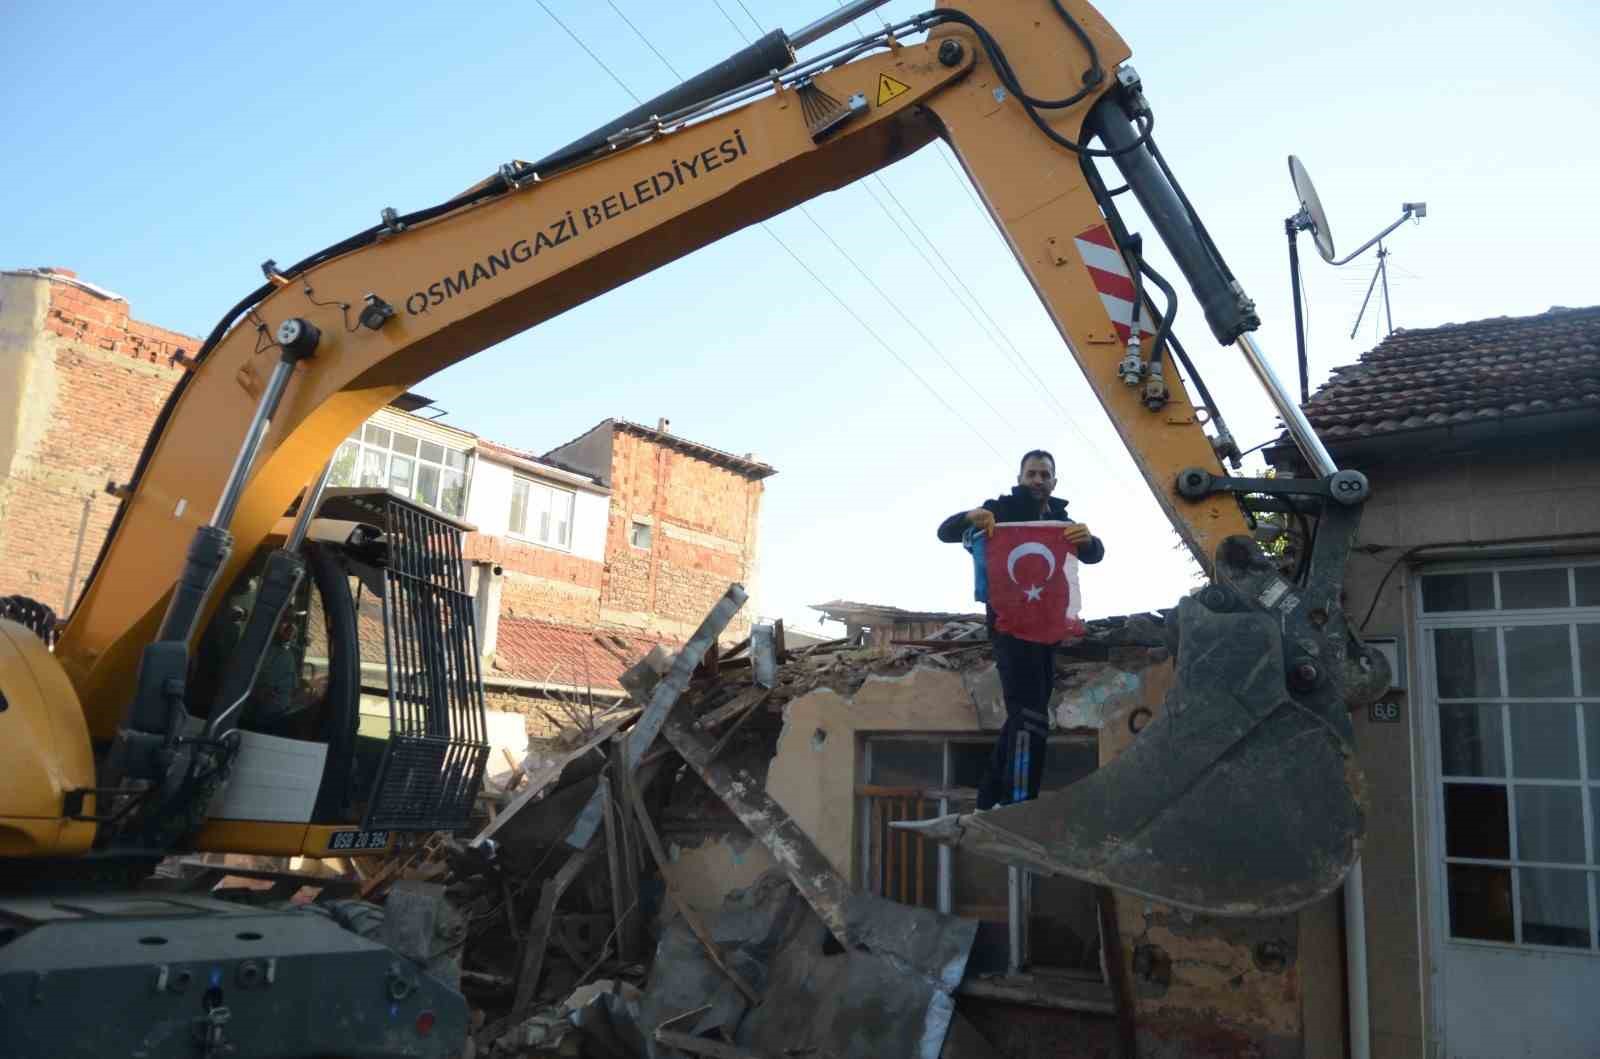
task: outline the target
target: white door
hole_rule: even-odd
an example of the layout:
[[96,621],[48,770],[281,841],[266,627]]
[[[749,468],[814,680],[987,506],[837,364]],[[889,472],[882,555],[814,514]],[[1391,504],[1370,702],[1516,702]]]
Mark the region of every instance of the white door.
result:
[[1600,851],[1600,562],[1550,562],[1429,569],[1420,579],[1421,699],[1430,815],[1429,872],[1433,896],[1438,1030],[1448,1059],[1600,1057],[1600,922],[1596,890]]

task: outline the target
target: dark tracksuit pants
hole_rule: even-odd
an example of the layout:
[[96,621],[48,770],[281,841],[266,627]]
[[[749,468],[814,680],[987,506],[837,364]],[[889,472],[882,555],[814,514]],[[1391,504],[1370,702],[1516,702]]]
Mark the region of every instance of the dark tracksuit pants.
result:
[[1037,797],[1044,767],[1049,724],[1048,706],[1054,683],[1054,645],[1023,640],[992,630],[989,637],[1001,682],[1007,718],[992,751],[988,768],[977,794],[977,808],[981,810]]

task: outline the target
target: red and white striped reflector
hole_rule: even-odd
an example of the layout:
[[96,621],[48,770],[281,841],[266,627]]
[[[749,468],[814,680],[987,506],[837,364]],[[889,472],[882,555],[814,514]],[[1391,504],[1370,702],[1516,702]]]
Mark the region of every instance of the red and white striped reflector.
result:
[[[1135,287],[1124,259],[1107,227],[1098,224],[1075,236],[1075,245],[1088,271],[1121,341],[1126,343],[1130,336]],[[1148,336],[1154,333],[1147,315],[1141,322],[1141,335]]]

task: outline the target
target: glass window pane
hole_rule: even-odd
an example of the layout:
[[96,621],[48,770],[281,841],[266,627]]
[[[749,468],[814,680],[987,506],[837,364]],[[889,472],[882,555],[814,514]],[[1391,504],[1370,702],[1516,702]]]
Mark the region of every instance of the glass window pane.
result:
[[1560,608],[1570,606],[1568,572],[1566,567],[1526,570],[1506,570],[1500,572],[1501,609],[1523,609]]
[[1523,868],[1518,870],[1523,943],[1531,944],[1574,947],[1588,949],[1590,945],[1590,928],[1587,873],[1580,871]]
[[1498,704],[1444,704],[1439,707],[1441,743],[1441,762],[1444,775],[1456,776],[1505,776],[1504,747],[1502,728],[1502,707]]
[[443,446],[433,442],[421,441],[419,456],[424,460],[436,463],[442,463],[444,452]]
[[1491,698],[1499,696],[1498,647],[1494,629],[1441,629],[1434,631],[1438,693],[1440,698]]
[[963,851],[953,851],[952,856],[952,912],[955,916],[1003,924],[1009,921],[1008,868],[1001,863]]
[[1447,867],[1450,914],[1450,932],[1453,937],[1508,942],[1513,942],[1511,875],[1508,869],[1483,866],[1454,864]]
[[392,440],[392,447],[394,451],[408,456],[416,456],[418,449],[418,438],[398,432],[394,432]]
[[941,786],[943,774],[943,758],[942,743],[932,740],[875,740],[871,743],[869,783],[878,786],[931,788]]
[[1600,694],[1600,624],[1578,624],[1577,631],[1580,676],[1585,694]]
[[387,465],[388,453],[381,450],[366,448],[363,452],[360,484],[364,487],[384,488],[387,480]]
[[950,745],[951,763],[950,786],[976,789],[980,784],[986,772],[995,736],[992,735],[988,741],[952,741]]
[[1517,777],[1559,779],[1579,779],[1579,761],[1575,706],[1569,704],[1537,703],[1522,703],[1509,706],[1512,743],[1512,771]]
[[1476,859],[1509,859],[1510,849],[1506,788],[1500,786],[1448,783],[1444,787],[1446,844],[1446,855]]
[[1576,606],[1600,606],[1600,564],[1575,567]]
[[389,488],[404,496],[410,496],[414,462],[406,457],[396,455],[391,457]]
[[569,546],[574,496],[571,492],[552,492],[552,511],[555,522],[555,543],[563,547]]
[[1504,631],[1508,693],[1512,696],[1574,696],[1569,630],[1567,625],[1535,626],[1506,627]]
[[1048,741],[1045,763],[1041,781],[1041,790],[1053,790],[1066,787],[1096,770],[1098,763],[1098,749],[1096,743],[1084,740],[1073,740]]
[[440,508],[446,513],[459,516],[464,513],[466,482],[465,476],[458,471],[446,470],[441,475],[441,497]]
[[414,498],[420,502],[437,508],[439,496],[439,480],[440,472],[438,468],[424,463],[418,466]]
[[515,533],[525,534],[529,493],[529,483],[522,479],[515,479],[513,485],[510,521],[510,530]]
[[1490,610],[1494,607],[1493,584],[1493,573],[1483,572],[1429,575],[1422,577],[1422,592],[1424,609],[1429,612],[1441,612],[1475,610]]
[[[1600,704],[1591,703],[1583,705],[1587,764],[1587,778],[1593,781],[1600,781]],[[1595,815],[1597,826],[1600,826],[1600,802],[1597,802]],[[1597,845],[1597,854],[1600,854],[1600,845]]]
[[388,449],[391,442],[391,434],[389,430],[369,423],[364,428],[363,434],[364,440],[371,444]]
[[465,452],[456,450],[446,450],[444,463],[448,467],[458,470],[465,471],[467,464],[467,455]]
[[1585,843],[1581,791],[1576,787],[1553,787],[1520,785],[1516,787],[1517,813],[1518,859],[1524,861],[1563,863],[1583,863],[1585,859]]
[[1091,884],[1073,878],[1030,875],[1033,891],[1029,906],[1027,944],[1030,965],[1089,972],[1098,976],[1100,964],[1099,918],[1095,890]]
[[340,444],[333,458],[328,484],[332,486],[354,486],[357,482],[357,468],[360,452],[359,444],[347,441]]

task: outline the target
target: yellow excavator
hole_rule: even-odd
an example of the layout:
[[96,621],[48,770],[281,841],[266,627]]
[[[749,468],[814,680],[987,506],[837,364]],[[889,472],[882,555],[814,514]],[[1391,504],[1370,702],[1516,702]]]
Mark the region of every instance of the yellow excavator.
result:
[[[83,595],[62,628],[0,621],[0,859],[0,1012],[8,1055],[449,1055],[465,1038],[465,1002],[440,980],[333,920],[160,892],[147,879],[161,858],[185,851],[322,857],[390,849],[400,837],[464,825],[487,755],[477,649],[461,559],[461,525],[396,496],[325,488],[330,455],[366,418],[430,374],[713,241],[878,170],[941,138],[952,148],[1170,520],[1210,577],[1176,612],[1177,690],[1126,752],[1078,784],[1039,800],[922,824],[933,838],[1037,871],[1062,873],[1205,914],[1259,916],[1289,912],[1336,890],[1358,853],[1363,817],[1347,705],[1387,686],[1382,659],[1357,641],[1339,601],[1343,570],[1369,486],[1358,472],[1338,470],[1252,337],[1259,319],[1155,142],[1155,116],[1121,37],[1083,0],[957,0],[802,60],[795,55],[883,1],[855,0],[792,34],[780,30],[536,163],[512,162],[448,202],[406,213],[383,209],[379,223],[288,267],[264,263],[266,282],[229,309],[203,343],[153,427]],[[1174,327],[1178,293],[1144,256],[1117,205],[1124,191],[1136,199],[1189,286],[1213,337],[1248,362],[1314,475],[1304,480],[1237,478],[1238,450]],[[382,601],[387,735],[362,734],[358,600]],[[1249,531],[1262,510],[1314,515],[1319,527],[1292,575],[1264,555]],[[1124,182],[1108,188],[1101,158]]]

